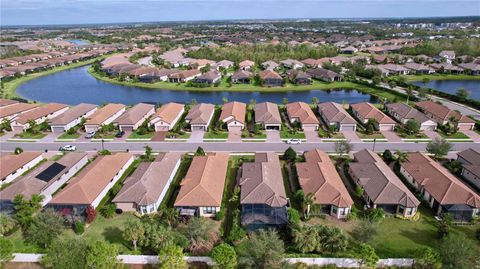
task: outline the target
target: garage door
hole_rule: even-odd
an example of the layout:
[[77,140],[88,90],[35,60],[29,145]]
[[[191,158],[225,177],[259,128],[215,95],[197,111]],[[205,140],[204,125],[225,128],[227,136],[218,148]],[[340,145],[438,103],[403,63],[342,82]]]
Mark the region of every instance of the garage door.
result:
[[63,127],[51,127],[54,134],[55,133],[63,133],[65,131]]
[[155,126],[156,131],[159,132],[166,131],[164,132],[168,131],[168,126]]
[[317,129],[317,127],[313,126],[304,126],[303,129],[305,132],[309,132],[316,131]]
[[280,128],[280,126],[274,125],[266,125],[266,130],[279,130]]
[[120,126],[120,130],[127,132],[128,131],[132,132],[133,130],[133,126]]
[[435,131],[435,127],[437,126],[431,125],[423,125],[425,126],[421,126],[421,130],[426,131]]
[[191,129],[192,127],[192,131],[199,130],[204,130],[205,129],[204,126],[192,126]]
[[341,125],[340,130],[341,131],[354,131],[356,130],[356,126],[352,125]]
[[242,127],[240,126],[232,126],[228,127],[229,132],[242,132]]
[[379,126],[379,130],[382,131],[393,131],[394,127],[393,125],[383,125],[383,124]]

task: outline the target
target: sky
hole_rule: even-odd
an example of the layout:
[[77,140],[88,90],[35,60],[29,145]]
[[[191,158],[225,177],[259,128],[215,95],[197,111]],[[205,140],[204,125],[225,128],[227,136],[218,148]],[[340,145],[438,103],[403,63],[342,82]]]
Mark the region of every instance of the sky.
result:
[[362,18],[417,17],[462,16],[480,16],[480,0],[475,0],[0,0],[0,25],[35,25],[134,22],[173,21],[246,19],[308,18]]

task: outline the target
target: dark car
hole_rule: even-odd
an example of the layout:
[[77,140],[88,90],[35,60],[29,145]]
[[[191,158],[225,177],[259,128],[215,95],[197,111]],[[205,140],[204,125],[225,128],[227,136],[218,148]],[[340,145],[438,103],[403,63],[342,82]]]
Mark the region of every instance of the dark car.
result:
[[125,133],[124,131],[118,131],[115,135],[115,137],[119,138],[123,136]]

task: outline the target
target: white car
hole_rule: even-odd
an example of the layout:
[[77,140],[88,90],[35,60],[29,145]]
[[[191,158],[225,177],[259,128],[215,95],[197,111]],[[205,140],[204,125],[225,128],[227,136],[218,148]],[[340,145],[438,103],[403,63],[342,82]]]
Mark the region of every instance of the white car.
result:
[[301,140],[299,139],[289,139],[285,142],[288,144],[292,144],[293,145],[297,144],[301,144]]
[[63,151],[74,151],[76,150],[76,146],[72,145],[66,145],[62,147],[58,150]]
[[89,139],[87,138],[93,138],[96,133],[95,131],[89,131],[88,133],[87,131],[85,138]]

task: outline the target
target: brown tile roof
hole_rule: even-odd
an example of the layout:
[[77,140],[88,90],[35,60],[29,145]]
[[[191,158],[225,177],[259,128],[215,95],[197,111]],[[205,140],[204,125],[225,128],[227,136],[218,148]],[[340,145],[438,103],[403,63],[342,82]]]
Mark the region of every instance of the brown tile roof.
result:
[[393,103],[389,104],[386,104],[386,106],[389,110],[393,111],[398,114],[400,118],[410,120],[408,119],[412,119],[416,121],[421,124],[431,119],[428,118],[428,117],[416,109],[406,104],[402,103]]
[[243,124],[245,123],[246,111],[246,104],[244,103],[233,101],[235,102],[230,102],[223,105],[222,107],[222,111],[220,115],[219,120],[224,121],[229,117],[233,117],[228,122],[235,120]]
[[452,110],[445,106],[441,104],[431,101],[423,101],[419,102],[416,102],[415,105],[424,111],[430,113],[436,117],[442,119],[443,121],[447,121],[452,117],[458,119],[460,123],[475,123],[473,120],[463,115],[457,111]]
[[154,162],[144,162],[140,164],[131,176],[126,179],[122,188],[113,200],[114,203],[126,203],[130,202],[138,205],[145,206],[153,203],[157,201],[164,190],[169,187],[167,184],[170,177],[180,160],[183,153],[176,152],[160,153]]
[[0,118],[8,117],[14,115],[18,113],[22,113],[36,108],[40,106],[37,104],[19,103],[8,106],[4,107],[0,107]]
[[255,158],[255,162],[251,163],[243,163],[242,168],[242,175],[240,179],[241,194],[240,201],[241,204],[265,204],[274,207],[284,207],[287,203],[287,198],[283,183],[283,178],[278,155],[272,151],[267,153],[256,153]]
[[35,152],[22,152],[22,153],[18,155],[10,154],[2,154],[0,157],[0,180],[2,180],[12,173],[19,169],[39,156],[41,156],[41,153]]
[[89,112],[95,109],[96,109],[96,105],[83,103],[69,109],[60,115],[50,120],[50,125],[60,125],[67,124],[75,120]]
[[276,104],[268,102],[263,102],[265,103],[260,103],[255,105],[255,123],[274,124],[281,124],[282,122],[278,107]]
[[304,152],[305,159],[305,163],[297,163],[296,165],[299,182],[305,194],[313,193],[315,196],[315,203],[323,205],[334,205],[338,207],[352,207],[353,201],[328,155],[324,152],[316,149],[315,150]]
[[163,105],[158,109],[153,117],[153,119],[158,117],[159,118],[163,121],[168,123],[171,124],[178,116],[182,111],[184,109],[184,105],[183,104],[175,103],[171,102]]
[[396,122],[381,111],[371,104],[366,102],[361,103],[353,104],[351,106],[353,110],[357,111],[359,115],[365,119],[376,119],[379,124],[395,124]]
[[480,196],[461,182],[458,178],[453,175],[445,168],[440,164],[424,154],[418,152],[414,153],[408,153],[408,162],[402,163],[402,167],[412,176],[417,183],[421,186],[438,202],[442,205],[447,205],[466,204],[473,208],[480,208]]
[[190,70],[186,70],[175,73],[169,75],[169,78],[177,78],[181,79],[188,78],[194,76],[200,75],[202,73],[198,70],[196,69],[192,69]]
[[247,60],[245,60],[239,63],[239,67],[246,67],[253,66],[255,63],[253,61]]
[[283,79],[278,73],[272,70],[264,70],[258,73],[260,78],[265,80],[266,79]]
[[359,180],[359,184],[364,188],[365,192],[375,204],[399,204],[408,207],[416,207],[421,203],[408,189],[390,168],[383,161],[377,154],[369,150],[365,149],[354,153],[355,162],[350,164],[350,168],[353,173]]
[[318,109],[320,114],[324,115],[325,118],[330,122],[337,122],[341,124],[356,124],[356,122],[345,110],[340,104],[332,102],[326,102],[318,105]]
[[213,114],[215,110],[215,106],[212,104],[201,103],[191,107],[185,119],[190,121],[190,123],[197,124],[207,124],[210,122],[208,122],[210,118]]
[[[30,199],[32,195],[39,194],[44,190],[55,182],[88,155],[85,153],[80,153],[75,152],[67,154],[55,162],[51,161],[44,162],[33,171],[26,175],[16,180],[9,186],[0,192],[0,200],[13,200],[16,195],[22,194],[25,199]],[[37,178],[40,174],[53,165],[60,165],[64,167],[54,175],[47,181]]]
[[137,123],[143,118],[151,111],[154,110],[155,106],[151,104],[141,103],[136,104],[136,105],[129,109],[114,121],[121,125],[133,125]]
[[121,104],[108,104],[105,106],[100,108],[91,115],[85,124],[88,125],[98,125],[102,124],[109,118],[121,110],[125,108],[125,105]]
[[63,104],[54,103],[50,103],[45,105],[44,105],[24,113],[18,116],[15,120],[17,123],[24,124],[28,123],[29,120],[36,120],[49,115],[49,114],[54,113],[67,107],[69,107]]
[[232,79],[236,80],[241,79],[247,79],[253,77],[253,74],[251,72],[243,70],[239,69],[241,70],[237,70],[232,76]]
[[223,195],[225,180],[229,157],[228,153],[216,153],[212,155],[194,157],[186,176],[181,183],[181,187],[176,199],[174,206],[211,206],[220,207],[221,205]]
[[93,203],[103,190],[118,173],[128,162],[134,156],[129,153],[116,153],[111,155],[99,156],[76,176],[69,181],[68,185],[57,194],[50,202],[50,204],[75,204],[88,205]]
[[303,124],[319,124],[319,122],[316,116],[308,104],[303,102],[293,102],[295,103],[290,103],[286,105],[287,115],[288,113],[289,118],[298,118],[299,122]]
[[477,150],[472,148],[468,148],[470,149],[467,149],[457,153],[457,156],[462,158],[470,164],[480,165],[480,152]]
[[0,99],[0,107],[2,107],[18,103],[18,101],[7,99]]

